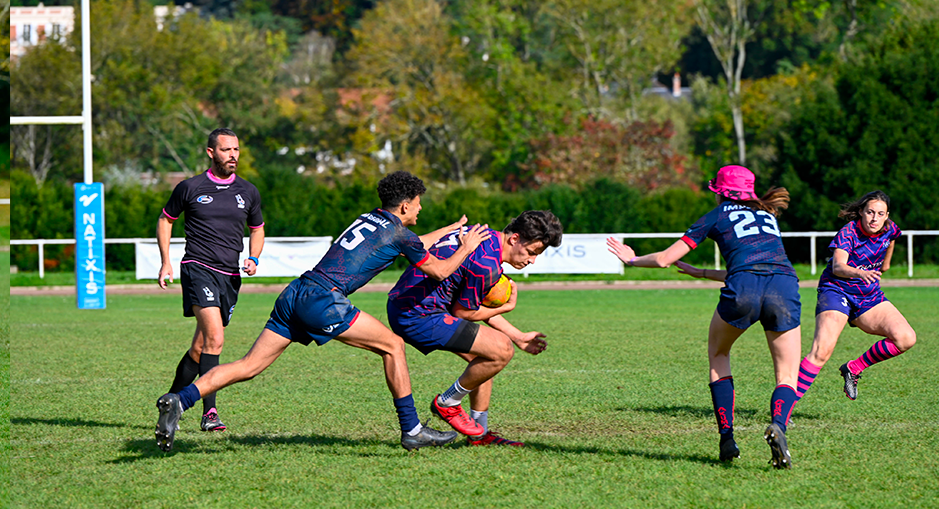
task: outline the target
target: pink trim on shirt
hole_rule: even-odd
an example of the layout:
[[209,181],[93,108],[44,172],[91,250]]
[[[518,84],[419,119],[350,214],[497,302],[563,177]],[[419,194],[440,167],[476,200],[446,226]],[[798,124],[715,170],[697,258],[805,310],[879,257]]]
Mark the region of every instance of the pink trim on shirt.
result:
[[189,263],[196,263],[211,270],[225,275],[232,276],[239,276],[238,272],[233,274],[232,273],[228,273],[210,266],[195,260],[187,260],[181,262],[182,264]]
[[680,240],[686,243],[691,249],[695,249],[697,247],[697,243],[692,239],[686,235],[683,235]]
[[256,226],[252,226],[248,225],[249,228],[253,229],[262,228],[265,224],[266,223],[262,223],[261,225]]
[[177,221],[178,217],[174,217],[168,214],[165,210],[165,207],[162,211],[165,216],[175,221],[176,219]]
[[230,175],[227,179],[222,179],[213,174],[211,170],[207,170],[206,173],[209,179],[214,182],[220,184],[232,184],[235,180],[235,174]]

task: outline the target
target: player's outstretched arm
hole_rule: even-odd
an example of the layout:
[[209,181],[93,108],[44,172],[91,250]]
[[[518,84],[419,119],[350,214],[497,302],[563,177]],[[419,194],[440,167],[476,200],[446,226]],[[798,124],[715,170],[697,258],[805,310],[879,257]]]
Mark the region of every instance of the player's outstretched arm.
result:
[[665,250],[641,256],[637,256],[631,247],[623,244],[617,239],[611,237],[607,239],[608,250],[614,254],[627,265],[632,266],[652,268],[667,268],[679,260],[692,250],[685,242],[681,240],[677,241],[671,246]]
[[434,256],[430,255],[426,261],[418,267],[422,271],[429,276],[439,281],[441,281],[451,275],[463,262],[469,255],[473,253],[482,242],[489,239],[491,235],[487,225],[477,225],[470,228],[464,233],[462,226],[459,230],[459,239],[460,247],[455,251],[453,255],[446,259],[441,259]]
[[467,223],[467,218],[464,214],[458,221],[449,225],[421,236],[419,236],[423,244],[425,249],[428,249],[440,240],[446,234],[458,228],[460,228]]
[[698,268],[681,261],[677,261],[675,265],[679,268],[679,273],[688,275],[696,278],[707,279],[717,281],[725,281],[727,270],[705,269]]

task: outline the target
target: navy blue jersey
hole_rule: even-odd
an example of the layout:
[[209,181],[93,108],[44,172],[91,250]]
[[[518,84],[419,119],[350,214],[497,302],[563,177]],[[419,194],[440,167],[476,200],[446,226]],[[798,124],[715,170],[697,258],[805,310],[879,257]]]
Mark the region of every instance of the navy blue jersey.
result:
[[[501,233],[489,228],[491,236],[463,261],[459,268],[442,281],[437,281],[411,266],[404,272],[395,286],[389,293],[389,304],[407,314],[424,314],[448,313],[453,303],[457,303],[470,310],[478,310],[484,297],[502,275],[502,256]],[[457,236],[459,232],[455,230],[431,247],[430,254],[442,259],[450,258],[459,247]]]
[[235,174],[223,180],[207,172],[180,182],[175,188],[163,211],[166,216],[174,220],[185,212],[185,224],[186,246],[183,262],[197,262],[221,272],[238,275],[240,254],[244,249],[243,238],[246,223],[250,228],[259,228],[263,226],[260,195],[256,187]]
[[314,269],[306,272],[303,276],[314,280],[328,288],[335,288],[344,295],[349,295],[367,283],[392,263],[397,256],[404,255],[412,265],[419,266],[427,260],[429,255],[419,237],[404,226],[398,217],[377,207],[373,211],[361,215],[340,235]]
[[737,272],[744,271],[759,274],[786,274],[795,277],[796,273],[786,255],[775,216],[768,212],[753,209],[734,202],[724,202],[702,217],[688,229],[681,239],[694,250],[705,238],[710,238],[717,242],[727,268],[727,276]]
[[[837,249],[842,249],[848,253],[847,266],[864,270],[873,270],[881,268],[890,244],[903,234],[893,221],[889,221],[879,234],[868,236],[857,221],[852,221],[841,228],[828,247],[832,253]],[[832,260],[830,260],[820,279],[819,288],[834,288],[849,294],[861,297],[871,295],[880,290],[880,284],[878,280],[868,283],[860,278],[854,278],[846,279],[835,276],[832,271]]]

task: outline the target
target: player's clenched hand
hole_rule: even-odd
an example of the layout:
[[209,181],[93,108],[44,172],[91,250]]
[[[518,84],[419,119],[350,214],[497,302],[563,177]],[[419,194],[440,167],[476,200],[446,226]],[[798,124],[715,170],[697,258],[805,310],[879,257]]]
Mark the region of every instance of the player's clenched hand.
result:
[[617,239],[609,236],[607,243],[609,251],[618,257],[622,262],[627,263],[636,256],[634,250]]
[[547,345],[544,334],[536,331],[525,333],[523,333],[520,338],[514,340],[515,344],[521,349],[533,355],[539,354],[546,349]]
[[171,264],[165,264],[161,266],[158,277],[158,283],[161,289],[166,289],[167,285],[166,280],[168,279],[171,284],[173,281],[173,269]]
[[461,227],[458,234],[460,245],[466,246],[468,248],[473,251],[484,241],[488,240],[491,236],[491,232],[488,228],[488,224],[482,225],[477,224],[469,228],[468,227],[464,233],[464,228]]
[[248,276],[252,276],[256,274],[257,270],[257,266],[254,261],[249,259],[245,259],[243,263],[242,269]]

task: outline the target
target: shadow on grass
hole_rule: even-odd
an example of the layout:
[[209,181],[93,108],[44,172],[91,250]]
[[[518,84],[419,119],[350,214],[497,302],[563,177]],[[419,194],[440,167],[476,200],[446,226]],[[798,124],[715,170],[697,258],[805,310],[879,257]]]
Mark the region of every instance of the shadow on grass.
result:
[[[651,413],[672,417],[690,417],[710,419],[714,419],[714,410],[709,407],[695,407],[684,405],[682,406],[667,406],[651,408],[639,407],[634,408],[622,407],[615,409],[618,411],[633,411]],[[735,417],[749,419],[764,416],[768,416],[770,410],[759,410],[739,408],[735,408],[734,413]],[[797,404],[790,418],[795,419],[817,420],[822,418],[819,414],[800,412]]]
[[[126,441],[122,451],[132,453],[106,462],[112,464],[126,464],[150,458],[169,457],[179,454],[212,454],[235,451],[237,446],[257,447],[280,446],[307,446],[313,448],[322,448],[322,452],[335,455],[351,455],[371,458],[382,455],[382,451],[375,449],[386,446],[397,454],[400,447],[399,443],[372,439],[350,439],[341,437],[321,435],[296,435],[277,437],[258,435],[230,437],[220,442],[208,443],[197,440],[178,439],[174,442],[173,451],[163,452],[157,447],[154,439],[138,439]],[[730,466],[730,463],[722,463],[714,457],[702,455],[670,454],[632,449],[612,449],[596,447],[561,446],[527,442],[525,449],[542,452],[572,454],[585,454],[610,457],[628,456],[659,461],[689,461],[707,465]],[[468,447],[465,443],[459,441],[437,449],[460,449]]]
[[91,427],[118,428],[127,427],[126,423],[111,423],[78,419],[54,418],[49,419],[29,418],[10,418],[11,425],[33,425],[37,424],[73,427]]
[[627,456],[660,461],[689,461],[708,465],[729,466],[732,464],[720,462],[716,457],[696,454],[670,454],[632,449],[607,449],[595,447],[577,447],[550,445],[526,442],[526,448],[546,452],[573,454],[587,454],[614,457]]
[[[238,446],[261,447],[287,445],[323,448],[324,452],[337,455],[355,455],[365,457],[374,457],[380,454],[375,451],[374,447],[387,446],[398,450],[401,446],[397,441],[393,442],[371,439],[350,439],[336,436],[318,435],[295,435],[285,436],[247,435],[245,436],[227,436],[225,440],[209,443],[202,440],[190,440],[183,436],[176,436],[171,452],[163,452],[157,447],[155,438],[127,440],[121,450],[133,454],[111,460],[106,463],[113,464],[125,464],[148,458],[173,456],[177,454],[211,454],[234,451]],[[360,449],[364,447],[370,448],[367,452]],[[338,447],[344,447],[349,449],[335,449]]]
[[[714,419],[714,410],[710,407],[696,407],[684,405],[678,406],[664,406],[648,408],[649,407],[637,407],[633,408],[625,407],[616,408],[617,411],[632,411],[657,414],[672,417],[688,417]],[[734,413],[735,417],[747,418],[751,418],[757,415],[759,411],[751,409],[735,408]]]

